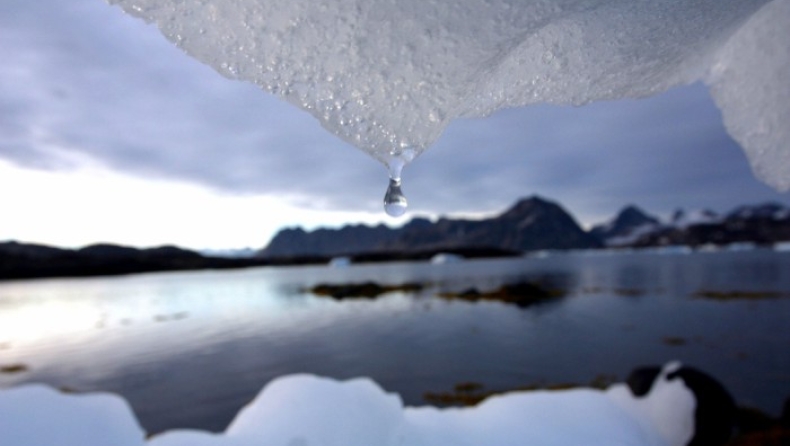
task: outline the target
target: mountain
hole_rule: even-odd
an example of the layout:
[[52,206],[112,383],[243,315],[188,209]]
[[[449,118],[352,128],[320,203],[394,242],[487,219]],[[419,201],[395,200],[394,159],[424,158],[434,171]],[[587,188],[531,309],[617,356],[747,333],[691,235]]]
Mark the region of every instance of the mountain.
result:
[[726,215],[726,219],[732,221],[742,220],[751,221],[786,221],[790,216],[790,209],[778,203],[766,203],[758,205],[748,205],[738,207]]
[[399,230],[380,225],[373,227],[362,225],[352,225],[336,229],[318,229],[311,232],[307,232],[300,228],[288,228],[279,232],[261,253],[261,257],[275,258],[280,257],[294,257],[314,255],[329,256],[341,256],[379,250],[382,244],[390,241],[397,237]]
[[682,209],[677,209],[673,214],[670,221],[670,225],[679,228],[686,228],[690,226],[704,224],[713,224],[721,222],[721,217],[713,211],[705,209],[702,210],[686,211]]
[[644,234],[654,231],[660,226],[660,222],[657,218],[647,214],[639,208],[633,205],[629,205],[620,211],[614,219],[604,224],[594,226],[590,231],[590,234],[597,238],[601,243],[607,246],[625,246],[632,243]]
[[296,228],[284,229],[277,234],[268,246],[253,258],[209,256],[172,246],[143,249],[107,244],[97,244],[74,250],[12,241],[0,242],[0,280],[29,278],[109,275],[161,271],[231,268],[301,264],[326,264],[332,257],[353,256],[355,262],[429,259],[437,253],[454,253],[466,257],[489,257],[519,255],[527,251],[599,248],[604,246],[636,248],[681,245],[693,247],[745,243],[769,245],[790,240],[790,208],[776,203],[741,206],[726,214],[718,215],[710,211],[676,212],[668,222],[662,222],[635,206],[627,206],[610,221],[585,232],[561,206],[538,196],[521,200],[498,216],[480,220],[442,218],[435,222],[422,218],[415,218],[402,227],[352,225],[337,229],[321,229],[309,232]]
[[430,258],[434,253],[452,252],[464,255],[494,255],[517,254],[530,251],[619,247],[638,248],[677,245],[697,246],[742,243],[768,244],[790,240],[790,209],[780,204],[770,203],[739,207],[727,214],[719,215],[709,210],[684,211],[678,209],[667,222],[663,222],[634,205],[627,206],[608,222],[593,227],[586,233],[560,205],[539,197],[529,197],[521,200],[502,213],[491,218],[474,220],[442,218],[434,222],[423,218],[415,218],[401,228],[392,228],[382,225],[371,227],[362,225],[346,226],[339,229],[320,229],[310,232],[297,228],[286,229],[277,234],[266,248],[260,251],[259,256],[265,259],[293,259],[305,256],[323,257],[354,256],[356,261]]
[[361,225],[344,227],[340,229],[323,229],[307,232],[299,228],[282,230],[259,255],[266,258],[283,257],[293,257],[303,255],[340,256],[367,253],[406,253],[469,250],[485,250],[519,252],[554,249],[580,249],[601,247],[600,241],[584,231],[568,213],[557,204],[538,197],[532,197],[521,200],[501,214],[489,219],[476,220],[443,218],[434,223],[424,218],[416,218],[400,228],[391,228],[381,225],[374,227]]
[[0,280],[7,279],[55,277],[97,276],[159,271],[190,270],[212,268],[231,268],[260,265],[266,263],[258,259],[230,259],[203,256],[196,252],[170,246],[143,249],[107,244],[97,244],[75,250],[9,241],[0,243]]
[[600,247],[600,243],[584,231],[567,212],[555,203],[536,197],[531,197],[520,201],[500,215],[485,220],[461,220],[441,219],[432,225],[415,227],[407,225],[401,235],[393,242],[386,245],[387,249],[414,250],[445,250],[464,247],[487,248],[495,248],[521,252],[554,249],[580,249]]
[[691,213],[676,211],[670,222],[658,226],[641,234],[628,244],[632,247],[642,247],[680,245],[695,247],[705,245],[726,245],[740,243],[752,243],[766,245],[790,240],[790,209],[778,203],[765,203],[765,204],[741,206],[722,217],[710,211],[699,211]]

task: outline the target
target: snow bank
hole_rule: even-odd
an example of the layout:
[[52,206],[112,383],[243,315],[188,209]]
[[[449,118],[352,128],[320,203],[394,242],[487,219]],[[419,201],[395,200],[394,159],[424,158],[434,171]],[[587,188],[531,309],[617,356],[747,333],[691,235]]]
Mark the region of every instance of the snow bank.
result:
[[86,446],[94,445],[135,446],[144,445],[144,433],[126,401],[115,395],[98,393],[83,395],[66,394],[42,385],[26,385],[20,387],[0,390],[0,444],[7,446]]
[[790,140],[790,52],[786,43],[790,33],[790,0],[657,0],[637,2],[630,0],[522,0],[454,1],[398,0],[332,0],[317,2],[306,0],[212,0],[197,2],[174,0],[108,0],[130,13],[156,24],[165,36],[191,55],[228,77],[252,82],[312,113],[327,129],[385,163],[409,161],[431,145],[452,119],[463,116],[482,116],[501,108],[539,103],[580,104],[598,100],[653,95],[674,86],[701,80],[709,84],[714,98],[722,110],[727,129],[744,148],[758,176],[778,189],[790,190],[790,158],[787,147]]
[[238,415],[223,434],[216,434],[192,430],[175,430],[144,440],[143,433],[125,402],[117,397],[105,394],[67,395],[39,385],[0,390],[0,437],[3,445],[156,446],[445,446],[588,445],[679,446],[687,444],[694,432],[694,396],[681,379],[668,380],[665,376],[677,366],[667,366],[644,398],[634,397],[626,385],[616,385],[605,391],[586,389],[559,391],[516,392],[489,398],[475,408],[404,408],[399,396],[385,392],[371,380],[363,378],[342,382],[310,375],[291,375],[274,380]]

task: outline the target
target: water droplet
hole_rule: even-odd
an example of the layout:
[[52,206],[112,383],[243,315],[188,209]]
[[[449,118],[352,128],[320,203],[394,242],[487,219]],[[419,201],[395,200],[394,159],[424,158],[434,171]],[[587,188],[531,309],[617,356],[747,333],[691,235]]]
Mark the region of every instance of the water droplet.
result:
[[404,167],[415,158],[417,152],[406,144],[401,143],[397,149],[393,149],[389,154],[386,163],[390,179],[388,188],[384,198],[384,207],[387,214],[393,217],[398,217],[403,215],[406,211],[407,205],[407,201],[401,189],[401,172]]
[[385,211],[389,216],[396,217],[402,216],[405,212],[407,207],[407,201],[401,190],[401,179],[390,178],[388,188],[384,198],[384,207]]

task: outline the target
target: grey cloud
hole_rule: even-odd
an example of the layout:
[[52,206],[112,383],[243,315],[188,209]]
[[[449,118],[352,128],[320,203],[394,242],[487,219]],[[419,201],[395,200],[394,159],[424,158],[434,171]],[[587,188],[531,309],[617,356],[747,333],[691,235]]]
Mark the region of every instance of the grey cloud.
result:
[[5,117],[0,122],[0,156],[27,166],[42,164],[46,158],[57,159],[59,151],[85,153],[116,169],[146,175],[190,180],[239,193],[337,194],[342,195],[345,166],[372,162],[322,129],[312,117],[250,85],[228,80],[181,53],[156,33],[145,33],[145,25],[96,0],[74,0],[67,2],[17,2],[6,4],[1,37],[14,45],[3,45],[2,55],[9,62],[1,68],[0,107]]

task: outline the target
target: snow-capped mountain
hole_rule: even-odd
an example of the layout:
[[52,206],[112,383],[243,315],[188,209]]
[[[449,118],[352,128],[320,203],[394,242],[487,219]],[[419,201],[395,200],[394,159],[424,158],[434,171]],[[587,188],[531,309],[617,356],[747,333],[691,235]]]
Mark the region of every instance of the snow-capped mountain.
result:
[[608,223],[594,227],[590,232],[608,247],[641,247],[679,245],[695,246],[710,245],[726,245],[736,243],[772,244],[781,241],[790,240],[790,208],[776,203],[762,204],[741,206],[722,216],[710,210],[699,210],[687,211],[679,209],[665,222],[661,222],[632,206],[627,207]]
[[644,235],[654,231],[662,226],[657,218],[646,213],[639,208],[633,205],[629,205],[619,212],[613,219],[606,223],[592,227],[590,234],[596,237],[606,246],[614,247],[630,245]]
[[670,225],[679,228],[687,228],[690,226],[702,224],[713,224],[721,222],[721,217],[713,211],[706,209],[687,211],[678,208],[673,214],[671,218]]

